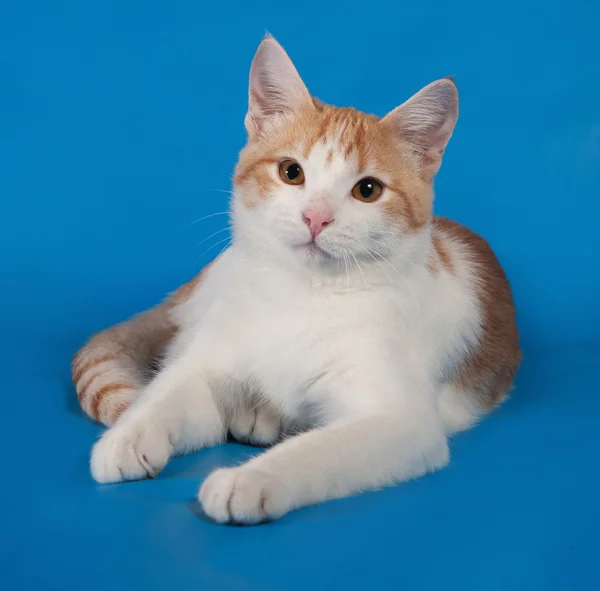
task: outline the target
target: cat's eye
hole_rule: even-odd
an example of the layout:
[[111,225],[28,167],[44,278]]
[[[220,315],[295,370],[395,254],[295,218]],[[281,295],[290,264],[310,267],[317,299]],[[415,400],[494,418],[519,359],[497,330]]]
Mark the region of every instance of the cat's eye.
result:
[[305,179],[304,172],[299,163],[291,159],[286,159],[281,162],[279,166],[279,177],[286,183],[292,185],[299,185],[303,184]]
[[383,189],[383,185],[374,178],[368,177],[361,180],[353,187],[352,192],[353,197],[364,202],[374,202],[381,196]]

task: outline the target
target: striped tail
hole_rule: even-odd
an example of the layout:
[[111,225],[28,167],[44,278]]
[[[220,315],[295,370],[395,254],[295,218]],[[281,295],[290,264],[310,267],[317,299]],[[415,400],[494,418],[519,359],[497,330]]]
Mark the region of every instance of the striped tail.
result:
[[166,302],[126,321],[99,333],[92,337],[86,345],[77,352],[72,361],[72,374],[79,401],[83,409],[91,418],[110,426],[138,397],[143,386],[149,381],[161,351],[175,333],[175,328],[170,319],[168,302]]
[[72,376],[78,398],[84,412],[92,418],[108,426],[112,425],[118,418],[139,396],[142,389],[157,371],[162,352],[177,330],[171,319],[171,310],[188,299],[196,287],[208,266],[193,279],[183,285],[168,299],[157,306],[139,314],[128,320],[96,334],[77,352],[72,361]]

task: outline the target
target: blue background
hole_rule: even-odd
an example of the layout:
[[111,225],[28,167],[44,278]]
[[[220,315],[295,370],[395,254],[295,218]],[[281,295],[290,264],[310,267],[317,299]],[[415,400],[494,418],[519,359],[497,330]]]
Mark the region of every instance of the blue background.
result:
[[[0,513],[0,589],[299,589],[307,587],[365,589],[600,589],[600,482],[598,467],[600,412],[600,236],[597,230],[600,196],[600,4],[595,0],[507,0],[499,5],[465,0],[403,3],[314,0],[293,3],[160,1],[19,1],[0,5],[0,251],[2,330],[0,338]],[[226,210],[232,169],[243,142],[248,70],[253,53],[266,29],[286,46],[313,94],[330,103],[353,106],[382,115],[433,79],[454,74],[461,94],[461,116],[437,182],[437,211],[465,223],[488,238],[509,273],[517,300],[525,359],[513,400],[476,429],[453,440],[451,466],[443,472],[403,486],[298,511],[273,524],[252,528],[228,528],[205,522],[193,500],[201,481],[212,468],[237,461],[255,451],[232,443],[173,461],[156,481],[99,487],[90,479],[86,457],[101,429],[79,413],[69,374],[70,357],[88,335],[157,302],[220,252],[226,229],[226,216],[201,217]]]

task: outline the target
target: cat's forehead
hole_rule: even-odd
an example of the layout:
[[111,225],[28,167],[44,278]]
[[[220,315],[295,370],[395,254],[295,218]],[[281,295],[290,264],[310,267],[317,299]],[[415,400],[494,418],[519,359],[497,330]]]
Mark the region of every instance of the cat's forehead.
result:
[[317,182],[320,188],[346,177],[374,175],[384,182],[400,186],[410,171],[405,165],[403,156],[392,133],[377,117],[352,108],[318,105],[304,107],[283,121],[275,121],[273,126],[266,126],[260,136],[249,142],[240,155],[234,180],[238,186],[249,182],[259,188],[261,200],[271,196],[277,185],[277,179],[273,174],[273,165],[288,158],[297,159],[306,170],[307,177]]
[[356,150],[346,151],[340,148],[339,139],[335,137],[331,138],[324,138],[314,144],[300,156],[301,162],[306,172],[325,178],[337,179],[341,177],[357,174],[360,174],[359,159]]
[[362,172],[367,165],[367,160],[377,152],[377,145],[385,142],[379,129],[377,118],[352,108],[345,108],[326,106],[322,106],[314,111],[300,114],[294,125],[295,131],[296,149],[300,149],[304,158],[316,164],[317,162],[333,168],[343,168],[349,165]]
[[251,159],[268,159],[297,158],[303,160],[319,158],[323,165],[331,165],[334,161],[352,163],[359,172],[363,172],[368,165],[379,167],[386,163],[392,153],[396,152],[396,144],[388,129],[382,125],[379,118],[350,107],[335,107],[318,103],[303,107],[283,121],[275,121],[274,125],[266,127],[260,137],[247,145],[246,156]]

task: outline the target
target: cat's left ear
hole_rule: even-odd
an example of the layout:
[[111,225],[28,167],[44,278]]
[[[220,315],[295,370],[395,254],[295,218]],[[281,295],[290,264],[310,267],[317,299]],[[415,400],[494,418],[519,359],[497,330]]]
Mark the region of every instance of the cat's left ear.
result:
[[390,127],[400,140],[411,146],[420,174],[427,180],[431,180],[438,171],[442,160],[442,156],[456,124],[458,116],[458,92],[455,82],[450,78],[446,78],[433,82],[425,87],[407,101],[392,111],[381,120],[382,124]]
[[311,96],[293,63],[283,48],[273,37],[267,36],[260,44],[254,57],[250,71],[248,111],[245,120],[246,128],[250,137],[255,138],[260,134],[266,123],[284,115],[296,112],[303,105],[314,106]]

